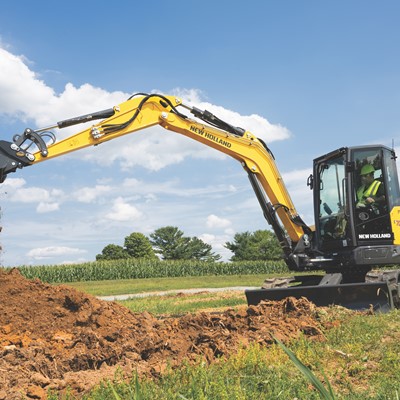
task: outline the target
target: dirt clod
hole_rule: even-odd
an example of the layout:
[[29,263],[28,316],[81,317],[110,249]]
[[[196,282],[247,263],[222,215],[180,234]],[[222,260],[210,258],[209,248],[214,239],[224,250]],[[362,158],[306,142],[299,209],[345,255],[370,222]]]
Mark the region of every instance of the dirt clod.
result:
[[159,319],[147,312],[135,313],[116,303],[103,301],[65,286],[52,286],[37,280],[27,280],[15,269],[8,272],[0,271],[0,399],[20,399],[22,395],[34,399],[45,399],[48,389],[60,390],[71,388],[75,396],[84,393],[105,378],[113,378],[117,367],[129,376],[136,371],[141,375],[158,376],[164,372],[167,366],[179,366],[183,360],[194,361],[200,356],[212,363],[216,358],[231,355],[240,347],[255,342],[266,346],[272,342],[272,335],[285,342],[302,334],[319,339],[323,338],[313,304],[304,299],[291,298],[281,302],[264,302],[258,306],[251,306],[219,313],[203,312],[185,315],[181,317]]

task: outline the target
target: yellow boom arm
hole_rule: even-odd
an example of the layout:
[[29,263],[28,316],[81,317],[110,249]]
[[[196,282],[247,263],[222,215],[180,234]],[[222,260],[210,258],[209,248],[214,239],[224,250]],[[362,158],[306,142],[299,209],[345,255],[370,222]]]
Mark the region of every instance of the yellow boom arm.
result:
[[[151,94],[147,95],[134,96],[112,109],[97,113],[59,122],[55,127],[61,128],[83,122],[107,116],[105,119],[89,128],[60,141],[45,145],[41,138],[41,132],[47,132],[50,128],[34,131],[30,130],[26,131],[23,138],[17,137],[18,148],[12,156],[17,158],[17,167],[30,165],[69,153],[89,146],[98,145],[102,143],[155,125],[159,125],[166,129],[179,133],[204,144],[232,157],[239,161],[247,172],[268,221],[273,226],[275,233],[279,230],[275,216],[277,214],[292,243],[286,243],[292,248],[309,229],[301,220],[297,213],[272,156],[269,150],[263,142],[251,133],[240,128],[234,127],[223,121],[207,111],[202,111],[196,108],[184,105],[178,97]],[[31,154],[23,150],[23,143],[27,138],[36,143],[39,149],[36,153]],[[200,120],[188,118],[177,109],[186,108]],[[284,233],[281,227],[277,235],[282,244]],[[16,169],[4,170],[3,175]],[[265,199],[265,193],[269,201]]]

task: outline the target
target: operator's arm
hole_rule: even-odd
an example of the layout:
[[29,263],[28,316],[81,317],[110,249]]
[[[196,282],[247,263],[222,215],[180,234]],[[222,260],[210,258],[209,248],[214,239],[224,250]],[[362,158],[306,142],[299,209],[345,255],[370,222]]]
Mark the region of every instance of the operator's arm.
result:
[[384,185],[381,181],[378,188],[378,189],[375,195],[373,196],[372,197],[373,202],[377,203],[378,204],[384,203],[386,201]]

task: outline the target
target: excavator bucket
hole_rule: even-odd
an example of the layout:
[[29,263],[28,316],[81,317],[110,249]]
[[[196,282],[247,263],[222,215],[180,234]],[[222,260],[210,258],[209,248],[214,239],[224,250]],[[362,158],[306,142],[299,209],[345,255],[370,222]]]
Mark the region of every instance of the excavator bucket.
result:
[[[293,286],[263,289],[247,290],[245,293],[248,305],[256,305],[265,300],[273,300],[277,301],[289,297],[299,298],[304,297],[318,306],[322,306],[339,305],[350,309],[357,310],[373,309],[378,312],[387,312],[395,307],[393,296],[394,290],[397,290],[397,285],[394,287],[386,281],[374,282],[348,283],[324,283],[304,285],[309,279],[304,280],[303,277],[296,277],[292,281],[300,284],[297,286]],[[336,276],[342,274],[332,274]]]

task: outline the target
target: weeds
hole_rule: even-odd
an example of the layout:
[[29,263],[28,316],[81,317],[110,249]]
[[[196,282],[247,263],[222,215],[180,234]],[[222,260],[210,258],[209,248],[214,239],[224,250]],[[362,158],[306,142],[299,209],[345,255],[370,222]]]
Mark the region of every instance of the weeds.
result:
[[324,377],[327,382],[328,387],[329,391],[328,391],[317,377],[313,374],[311,370],[304,365],[296,356],[293,352],[289,349],[280,341],[274,337],[274,339],[276,342],[283,350],[288,356],[299,371],[303,374],[319,393],[322,399],[333,400],[335,399],[332,388],[328,380]]
[[123,385],[127,389],[129,396],[130,397],[126,397],[122,398],[117,392],[114,386],[109,382],[106,384],[108,384],[108,388],[111,390],[115,400],[145,400],[142,396],[141,389],[137,373],[135,376],[134,383],[134,389],[133,391],[132,386]]

